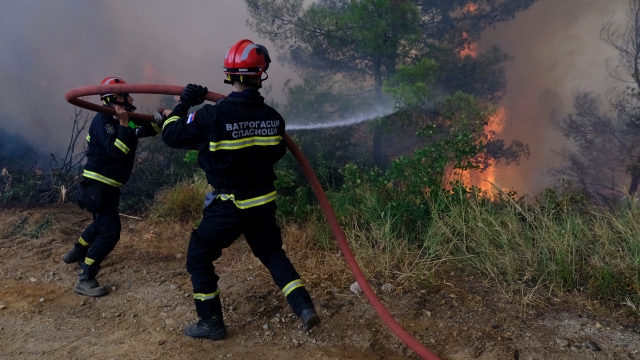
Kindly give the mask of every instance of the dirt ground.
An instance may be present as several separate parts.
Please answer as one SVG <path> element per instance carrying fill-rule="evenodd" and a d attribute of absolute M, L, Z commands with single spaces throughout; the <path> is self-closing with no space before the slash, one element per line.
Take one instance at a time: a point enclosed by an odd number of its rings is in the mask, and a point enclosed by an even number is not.
<path fill-rule="evenodd" d="M 120 243 L 103 264 L 98 280 L 109 286 L 110 294 L 98 300 L 75 295 L 72 288 L 79 269 L 60 260 L 90 221 L 90 216 L 69 203 L 37 209 L 0 209 L 0 359 L 185 359 L 189 358 L 294 359 L 417 359 L 387 328 L 364 298 L 349 291 L 351 278 L 345 267 L 335 269 L 332 276 L 308 272 L 315 257 L 339 255 L 313 253 L 309 255 L 292 257 L 314 299 L 323 323 L 309 333 L 305 333 L 266 271 L 251 255 L 244 241 L 238 241 L 215 263 L 221 277 L 220 288 L 229 335 L 224 341 L 194 340 L 182 335 L 185 325 L 196 320 L 188 274 L 184 268 L 189 226 L 173 224 L 155 224 L 122 216 L 123 231 Z M 402 325 L 422 343 L 443 359 L 640 359 L 640 319 L 623 308 L 607 309 L 578 295 L 556 300 L 540 300 L 537 306 L 525 308 L 490 284 L 457 277 L 448 273 L 428 288 L 384 292 L 379 285 L 374 285 L 383 302 Z M 284 239 L 289 253 L 294 254 L 293 237 Z M 602 350 L 594 352 L 587 343 L 594 342 Z"/>

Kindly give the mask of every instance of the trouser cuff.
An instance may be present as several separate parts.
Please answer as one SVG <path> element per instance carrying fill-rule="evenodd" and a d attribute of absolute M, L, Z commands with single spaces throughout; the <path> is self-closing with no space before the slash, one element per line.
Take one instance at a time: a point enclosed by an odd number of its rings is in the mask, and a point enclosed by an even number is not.
<path fill-rule="evenodd" d="M 215 298 L 211 299 L 204 300 L 200 300 L 194 299 L 194 302 L 196 309 L 197 314 L 199 318 L 206 319 L 220 317 L 222 317 L 222 313 L 220 297 L 216 296 Z"/>

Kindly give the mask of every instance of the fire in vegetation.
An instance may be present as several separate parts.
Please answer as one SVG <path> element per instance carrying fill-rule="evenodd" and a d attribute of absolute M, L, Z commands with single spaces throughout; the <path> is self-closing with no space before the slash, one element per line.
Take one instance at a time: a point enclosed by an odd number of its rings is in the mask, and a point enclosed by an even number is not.
<path fill-rule="evenodd" d="M 491 158 L 480 158 L 478 163 L 488 163 L 488 167 L 483 170 L 475 170 L 461 171 L 457 170 L 452 173 L 452 180 L 461 182 L 467 187 L 477 187 L 485 196 L 492 197 L 495 192 L 494 185 L 498 186 L 497 181 L 497 172 L 495 160 Z M 490 117 L 488 124 L 484 127 L 485 135 L 485 141 L 493 140 L 498 135 L 502 132 L 506 124 L 507 112 L 504 107 L 500 107 L 493 116 Z"/>
<path fill-rule="evenodd" d="M 468 3 L 463 9 L 463 13 L 475 13 L 478 9 L 479 6 L 477 4 L 473 3 Z"/>
<path fill-rule="evenodd" d="M 463 41 L 463 45 L 461 50 L 460 51 L 460 57 L 463 58 L 467 56 L 470 56 L 474 58 L 477 56 L 477 43 L 471 39 L 467 33 L 463 31 L 462 35 Z"/>

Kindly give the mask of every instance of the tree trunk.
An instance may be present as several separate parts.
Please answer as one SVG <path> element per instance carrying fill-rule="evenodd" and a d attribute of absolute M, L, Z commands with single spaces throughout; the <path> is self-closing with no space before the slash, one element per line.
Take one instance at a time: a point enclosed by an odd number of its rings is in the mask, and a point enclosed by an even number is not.
<path fill-rule="evenodd" d="M 382 136 L 383 134 L 381 125 L 375 123 L 373 131 L 373 158 L 374 164 L 380 168 L 384 166 L 382 159 Z M 380 57 L 374 60 L 374 80 L 375 102 L 379 104 L 382 100 L 382 84 L 381 61 Z"/>
<path fill-rule="evenodd" d="M 640 182 L 640 155 L 639 153 L 638 158 L 631 168 L 631 183 L 629 189 L 629 194 L 631 195 L 635 195 L 638 189 L 638 186 Z"/>

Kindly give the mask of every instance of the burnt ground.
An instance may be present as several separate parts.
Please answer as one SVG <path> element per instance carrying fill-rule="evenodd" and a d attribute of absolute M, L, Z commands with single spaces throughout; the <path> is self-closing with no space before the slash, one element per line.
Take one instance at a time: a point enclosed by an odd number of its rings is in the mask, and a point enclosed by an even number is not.
<path fill-rule="evenodd" d="M 312 295 L 323 322 L 310 333 L 304 333 L 266 271 L 252 255 L 243 241 L 237 241 L 216 263 L 221 279 L 220 285 L 229 335 L 224 341 L 194 340 L 183 335 L 184 326 L 196 320 L 188 274 L 184 268 L 189 226 L 146 221 L 124 217 L 121 241 L 104 263 L 98 280 L 109 286 L 110 294 L 98 300 L 76 295 L 72 291 L 78 267 L 62 263 L 61 258 L 91 219 L 89 215 L 69 203 L 45 208 L 0 210 L 0 359 L 117 359 L 126 358 L 149 359 L 161 358 L 322 359 L 407 359 L 418 358 L 403 346 L 379 319 L 365 298 L 348 291 L 352 278 L 337 254 L 322 252 L 304 252 L 295 231 L 285 234 L 286 247 Z M 427 287 L 385 291 L 375 282 L 374 287 L 397 320 L 424 345 L 444 359 L 640 359 L 640 318 L 622 306 L 613 310 L 587 300 L 580 294 L 568 295 L 561 299 L 541 297 L 533 303 L 524 304 L 513 295 L 507 296 L 492 283 L 460 277 L 446 271 Z M 596 343 L 601 350 L 596 352 L 586 345 L 587 340 Z"/>

